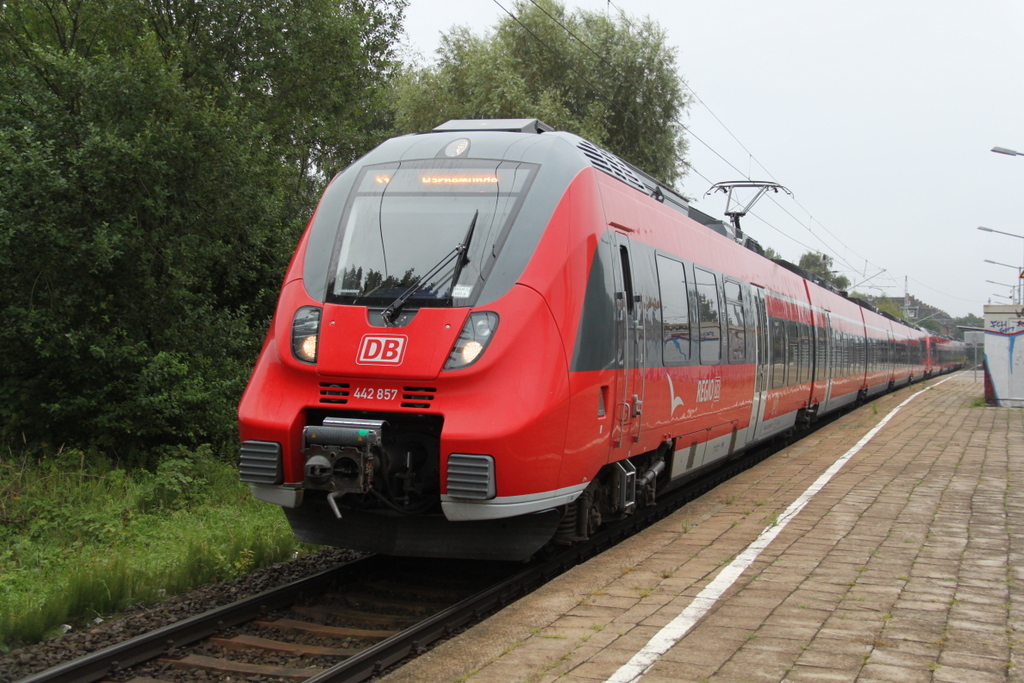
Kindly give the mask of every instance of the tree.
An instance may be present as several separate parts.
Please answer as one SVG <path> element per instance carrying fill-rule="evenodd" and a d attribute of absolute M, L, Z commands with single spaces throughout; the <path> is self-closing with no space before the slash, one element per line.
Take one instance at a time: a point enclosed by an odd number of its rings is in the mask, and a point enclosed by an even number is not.
<path fill-rule="evenodd" d="M 443 35 L 436 65 L 405 70 L 394 91 L 396 126 L 399 132 L 422 132 L 450 119 L 495 118 L 538 118 L 555 127 L 582 135 L 665 182 L 673 183 L 682 177 L 687 146 L 680 121 L 689 101 L 677 72 L 674 50 L 666 45 L 666 32 L 650 20 L 611 19 L 599 13 L 580 10 L 570 13 L 556 0 L 538 0 L 534 3 L 515 2 L 513 16 L 500 19 L 492 31 L 481 37 L 460 26 Z"/>
<path fill-rule="evenodd" d="M 801 256 L 798 266 L 824 279 L 841 291 L 845 291 L 849 289 L 850 281 L 847 277 L 832 271 L 833 262 L 832 258 L 824 254 L 817 252 L 807 252 Z"/>
<path fill-rule="evenodd" d="M 955 324 L 958 326 L 984 328 L 984 319 L 981 317 L 970 313 L 965 316 L 955 318 Z"/>
<path fill-rule="evenodd" d="M 117 0 L 101 3 L 24 0 L 0 5 L 0 207 L 0 437 L 7 441 L 100 448 L 115 456 L 136 457 L 155 446 L 233 441 L 235 406 L 266 329 L 283 272 L 324 177 L 374 144 L 387 124 L 374 107 L 382 101 L 390 68 L 390 42 L 399 26 L 401 6 L 367 0 L 278 2 Z"/>
<path fill-rule="evenodd" d="M 909 320 L 903 308 L 891 299 L 886 297 L 867 297 L 878 310 L 889 314 L 901 320 Z"/>

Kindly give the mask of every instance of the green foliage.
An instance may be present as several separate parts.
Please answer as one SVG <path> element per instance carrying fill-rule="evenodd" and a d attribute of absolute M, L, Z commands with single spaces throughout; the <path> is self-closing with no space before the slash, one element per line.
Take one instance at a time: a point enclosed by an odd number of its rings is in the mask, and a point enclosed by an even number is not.
<path fill-rule="evenodd" d="M 957 327 L 954 330 L 954 336 L 958 339 L 964 339 L 964 330 L 960 329 L 960 327 L 971 327 L 983 329 L 985 326 L 983 317 L 973 314 L 968 314 L 966 316 L 955 318 L 954 322 Z"/>
<path fill-rule="evenodd" d="M 873 304 L 881 311 L 888 313 L 893 316 L 902 320 L 906 320 L 907 319 L 903 308 L 890 299 L 886 298 L 877 298 L 873 300 Z"/>
<path fill-rule="evenodd" d="M 783 259 L 782 255 L 771 247 L 764 247 L 764 254 L 765 258 L 772 260 Z"/>
<path fill-rule="evenodd" d="M 838 289 L 844 291 L 848 290 L 851 283 L 847 277 L 832 271 L 833 262 L 832 258 L 824 254 L 816 252 L 807 252 L 801 256 L 798 266 L 820 277 L 829 282 Z"/>
<path fill-rule="evenodd" d="M 388 125 L 383 98 L 392 67 L 390 44 L 400 27 L 402 0 L 323 0 L 187 3 L 123 0 L 100 3 L 55 3 L 27 0 L 0 6 L 0 277 L 0 437 L 8 443 L 61 443 L 132 459 L 162 444 L 224 443 L 234 439 L 234 409 L 267 326 L 284 268 L 325 178 L 383 138 Z"/>
<path fill-rule="evenodd" d="M 984 328 L 984 319 L 977 315 L 973 314 L 969 314 L 965 316 L 956 318 L 955 321 L 958 326 Z"/>
<path fill-rule="evenodd" d="M 686 145 L 680 120 L 689 102 L 676 69 L 674 50 L 666 45 L 666 34 L 655 22 L 608 18 L 600 13 L 580 10 L 570 13 L 557 0 L 539 0 L 535 3 L 515 2 L 512 17 L 501 18 L 489 35 L 477 36 L 464 27 L 456 27 L 443 36 L 437 65 L 406 70 L 394 91 L 396 126 L 399 132 L 422 132 L 450 119 L 493 118 L 538 118 L 558 129 L 574 132 L 612 151 L 652 175 L 672 184 L 683 176 Z"/>
<path fill-rule="evenodd" d="M 114 469 L 105 458 L 90 458 L 82 451 L 64 450 L 55 455 L 28 454 L 0 459 L 0 648 L 39 640 L 63 623 L 79 624 L 95 616 L 109 614 L 134 604 L 146 604 L 209 582 L 231 578 L 291 556 L 300 549 L 278 508 L 254 500 L 245 485 L 239 484 L 234 466 L 216 459 L 207 447 L 192 453 L 180 448 L 161 461 L 156 471 Z"/>

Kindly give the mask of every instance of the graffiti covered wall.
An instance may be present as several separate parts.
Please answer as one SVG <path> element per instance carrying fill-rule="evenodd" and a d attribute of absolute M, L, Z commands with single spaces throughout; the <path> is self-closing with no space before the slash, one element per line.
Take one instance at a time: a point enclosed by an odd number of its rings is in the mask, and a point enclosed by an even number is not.
<path fill-rule="evenodd" d="M 985 370 L 986 402 L 990 405 L 998 405 L 1004 407 L 1024 408 L 1024 306 L 1006 305 L 989 305 L 984 307 L 985 333 Z"/>

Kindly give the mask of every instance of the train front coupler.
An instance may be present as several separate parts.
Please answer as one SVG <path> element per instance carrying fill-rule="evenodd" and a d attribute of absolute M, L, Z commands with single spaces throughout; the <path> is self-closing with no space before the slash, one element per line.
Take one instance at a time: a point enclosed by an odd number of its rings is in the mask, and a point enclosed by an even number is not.
<path fill-rule="evenodd" d="M 303 452 L 306 457 L 304 468 L 304 488 L 329 491 L 327 500 L 336 517 L 341 520 L 341 513 L 336 503 L 337 498 L 350 493 L 359 495 L 369 493 L 373 487 L 375 469 L 383 460 L 382 437 L 385 421 L 328 417 L 321 426 L 306 426 L 303 431 Z"/>

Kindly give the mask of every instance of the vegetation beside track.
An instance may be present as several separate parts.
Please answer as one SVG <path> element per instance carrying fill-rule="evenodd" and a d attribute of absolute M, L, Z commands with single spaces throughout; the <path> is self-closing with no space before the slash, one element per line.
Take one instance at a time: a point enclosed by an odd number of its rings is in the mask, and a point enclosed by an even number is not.
<path fill-rule="evenodd" d="M 60 633 L 65 623 L 79 629 L 101 615 L 108 616 L 133 605 L 147 604 L 206 583 L 232 578 L 305 551 L 294 539 L 278 507 L 256 501 L 239 481 L 235 464 L 216 457 L 208 447 L 193 451 L 177 450 L 162 457 L 155 469 L 119 469 L 103 457 L 91 458 L 76 449 L 52 454 L 0 452 L 0 651 Z"/>

